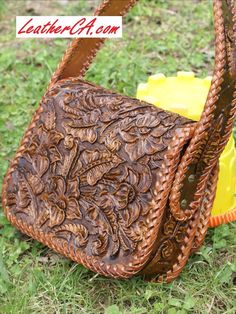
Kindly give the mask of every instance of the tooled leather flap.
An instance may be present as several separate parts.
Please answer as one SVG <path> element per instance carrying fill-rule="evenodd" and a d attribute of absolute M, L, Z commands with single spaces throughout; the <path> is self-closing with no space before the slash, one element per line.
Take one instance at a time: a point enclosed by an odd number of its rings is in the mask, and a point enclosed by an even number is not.
<path fill-rule="evenodd" d="M 25 136 L 5 179 L 3 191 L 3 202 L 7 217 L 19 229 L 67 256 L 102 274 L 118 277 L 129 277 L 141 270 L 151 253 L 168 199 L 170 189 L 183 147 L 192 136 L 194 125 L 191 121 L 176 114 L 164 111 L 144 102 L 110 92 L 94 85 L 76 79 L 60 81 L 47 92 Z"/>

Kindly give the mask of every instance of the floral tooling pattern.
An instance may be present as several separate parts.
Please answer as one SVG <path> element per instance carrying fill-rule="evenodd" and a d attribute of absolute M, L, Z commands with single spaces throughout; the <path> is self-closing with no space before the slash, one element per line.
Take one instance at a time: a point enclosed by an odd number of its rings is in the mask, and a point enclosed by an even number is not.
<path fill-rule="evenodd" d="M 88 255 L 101 256 L 105 259 L 115 260 L 120 257 L 128 256 L 137 250 L 139 243 L 144 240 L 147 233 L 148 225 L 147 221 L 151 210 L 155 210 L 154 188 L 165 162 L 165 154 L 176 130 L 186 125 L 190 121 L 182 117 L 163 111 L 146 103 L 110 92 L 87 83 L 78 82 L 65 82 L 53 88 L 44 98 L 41 104 L 42 112 L 33 129 L 31 137 L 22 153 L 17 166 L 12 174 L 12 180 L 13 184 L 9 185 L 8 196 L 8 205 L 13 213 L 46 233 L 52 233 L 57 238 L 80 250 L 84 250 Z"/>

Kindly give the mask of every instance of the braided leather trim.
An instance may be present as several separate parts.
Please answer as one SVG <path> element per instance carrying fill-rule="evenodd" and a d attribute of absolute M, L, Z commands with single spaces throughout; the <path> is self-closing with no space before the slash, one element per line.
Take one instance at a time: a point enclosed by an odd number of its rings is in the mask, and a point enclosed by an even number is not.
<path fill-rule="evenodd" d="M 218 166 L 215 166 L 210 175 L 209 179 L 206 183 L 206 186 L 204 196 L 202 199 L 202 211 L 196 212 L 190 222 L 188 232 L 189 236 L 185 238 L 185 243 L 181 249 L 182 253 L 177 257 L 178 261 L 166 275 L 166 281 L 170 282 L 178 277 L 184 266 L 185 266 L 190 254 L 192 253 L 192 250 L 197 249 L 202 243 L 205 237 L 208 226 L 209 217 L 208 216 L 213 204 L 215 194 L 216 190 L 218 175 Z M 162 276 L 158 278 L 158 282 L 162 282 L 165 277 Z"/>
<path fill-rule="evenodd" d="M 209 179 L 206 190 L 205 189 L 205 194 L 202 205 L 202 209 L 200 215 L 198 226 L 193 244 L 193 246 L 191 252 L 192 253 L 198 250 L 198 249 L 202 244 L 205 238 L 209 224 L 211 213 L 212 207 L 215 197 L 217 185 L 219 169 L 218 164 L 213 170 L 209 178 Z"/>
<path fill-rule="evenodd" d="M 217 182 L 218 169 L 219 168 L 215 167 L 211 174 L 209 181 L 206 182 L 206 187 L 201 208 L 201 210 L 197 211 L 191 218 L 188 223 L 188 228 L 183 239 L 179 244 L 180 248 L 180 253 L 175 257 L 176 262 L 170 265 L 170 269 L 163 274 L 162 268 L 159 264 L 159 259 L 158 255 L 156 256 L 148 267 L 152 266 L 147 273 L 145 269 L 142 273 L 144 273 L 146 279 L 152 282 L 170 282 L 175 279 L 179 275 L 186 263 L 190 255 L 193 250 L 193 247 L 197 248 L 197 246 L 201 244 L 204 239 L 207 229 L 206 221 L 206 217 L 209 213 L 211 209 L 214 198 Z"/>

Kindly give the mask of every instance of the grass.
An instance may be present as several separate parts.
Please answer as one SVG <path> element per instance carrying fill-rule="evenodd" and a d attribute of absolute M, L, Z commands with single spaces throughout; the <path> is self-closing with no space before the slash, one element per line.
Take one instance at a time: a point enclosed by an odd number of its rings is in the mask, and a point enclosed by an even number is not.
<path fill-rule="evenodd" d="M 56 254 L 42 245 L 21 234 L 10 225 L 0 210 L 0 314 L 20 313 L 24 314 L 39 313 L 124 314 L 165 313 L 169 314 L 200 313 L 236 313 L 236 223 L 228 224 L 209 231 L 204 245 L 198 253 L 191 257 L 180 277 L 171 284 L 152 284 L 144 281 L 139 277 L 124 281 L 108 279 L 97 275 L 82 267 Z M 150 74 L 162 72 L 169 76 L 179 70 L 192 70 L 202 77 L 211 74 L 214 57 L 211 8 L 211 1 L 179 0 L 142 0 L 124 19 L 124 38 L 108 41 L 85 78 L 98 84 L 134 97 L 138 82 L 145 82 Z M 20 40 L 15 38 L 15 15 L 73 15 L 90 13 L 97 1 L 70 1 L 66 7 L 56 1 L 0 1 L 0 131 L 1 135 L 0 148 L 0 179 L 1 183 L 11 159 L 37 105 L 45 90 L 51 75 L 67 45 L 67 40 Z"/>

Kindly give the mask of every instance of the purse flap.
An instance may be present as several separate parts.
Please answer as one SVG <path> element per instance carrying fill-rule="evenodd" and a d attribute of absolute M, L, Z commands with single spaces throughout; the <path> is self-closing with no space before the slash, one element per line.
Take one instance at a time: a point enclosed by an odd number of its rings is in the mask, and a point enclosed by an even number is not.
<path fill-rule="evenodd" d="M 195 123 L 178 115 L 157 108 L 147 103 L 112 92 L 79 79 L 61 80 L 46 93 L 21 143 L 20 147 L 5 179 L 3 198 L 4 205 L 7 216 L 12 223 L 21 230 L 59 252 L 101 274 L 116 277 L 129 277 L 141 270 L 148 260 L 160 226 L 164 209 L 167 205 L 168 197 L 182 150 L 192 135 Z"/>

